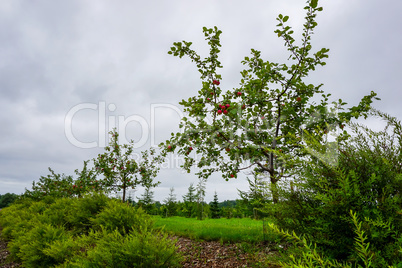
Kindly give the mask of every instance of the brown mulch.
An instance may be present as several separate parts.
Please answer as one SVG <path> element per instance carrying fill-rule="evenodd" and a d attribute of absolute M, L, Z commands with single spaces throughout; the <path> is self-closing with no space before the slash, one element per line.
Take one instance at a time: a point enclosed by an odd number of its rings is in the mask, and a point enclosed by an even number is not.
<path fill-rule="evenodd" d="M 270 248 L 261 245 L 261 251 L 258 253 L 252 253 L 242 250 L 239 244 L 223 244 L 217 241 L 197 241 L 182 237 L 172 237 L 177 240 L 176 246 L 178 247 L 178 251 L 183 254 L 184 259 L 182 263 L 182 267 L 200 268 L 203 267 L 224 268 L 251 267 L 278 267 L 280 266 L 263 264 L 260 262 L 265 259 L 270 255 L 275 254 L 268 249 Z"/>

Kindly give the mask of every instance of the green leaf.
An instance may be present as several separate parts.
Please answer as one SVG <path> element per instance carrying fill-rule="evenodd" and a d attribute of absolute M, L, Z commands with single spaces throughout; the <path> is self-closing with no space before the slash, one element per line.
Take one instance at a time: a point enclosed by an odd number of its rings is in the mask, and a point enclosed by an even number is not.
<path fill-rule="evenodd" d="M 289 18 L 289 16 L 285 16 L 283 19 L 283 22 L 287 22 Z"/>
<path fill-rule="evenodd" d="M 312 0 L 310 4 L 310 7 L 315 8 L 317 7 L 318 1 L 319 0 Z"/>

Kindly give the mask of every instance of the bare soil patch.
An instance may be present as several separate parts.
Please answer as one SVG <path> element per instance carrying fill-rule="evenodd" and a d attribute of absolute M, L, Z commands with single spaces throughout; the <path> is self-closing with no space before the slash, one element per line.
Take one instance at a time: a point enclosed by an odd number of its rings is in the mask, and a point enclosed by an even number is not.
<path fill-rule="evenodd" d="M 183 267 L 199 268 L 204 267 L 224 268 L 251 267 L 280 267 L 276 265 L 267 266 L 265 260 L 271 255 L 276 254 L 275 252 L 271 252 L 268 247 L 261 245 L 261 249 L 258 253 L 254 252 L 248 252 L 241 248 L 240 244 L 223 244 L 218 241 L 196 241 L 188 238 L 180 237 L 172 237 L 177 240 L 178 251 L 183 254 L 184 258 L 182 263 Z"/>

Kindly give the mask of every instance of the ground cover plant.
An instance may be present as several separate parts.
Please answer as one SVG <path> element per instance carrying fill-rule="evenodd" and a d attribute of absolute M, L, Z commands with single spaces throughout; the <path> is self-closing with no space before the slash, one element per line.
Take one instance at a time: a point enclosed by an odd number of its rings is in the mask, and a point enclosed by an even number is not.
<path fill-rule="evenodd" d="M 9 241 L 9 248 L 11 259 L 21 262 L 24 267 L 178 267 L 179 258 L 173 241 L 166 236 L 152 228 L 152 221 L 148 215 L 140 209 L 136 209 L 118 200 L 112 200 L 103 195 L 88 195 L 82 198 L 46 198 L 41 201 L 34 201 L 25 199 L 0 211 L 0 224 L 3 228 L 1 237 Z"/>

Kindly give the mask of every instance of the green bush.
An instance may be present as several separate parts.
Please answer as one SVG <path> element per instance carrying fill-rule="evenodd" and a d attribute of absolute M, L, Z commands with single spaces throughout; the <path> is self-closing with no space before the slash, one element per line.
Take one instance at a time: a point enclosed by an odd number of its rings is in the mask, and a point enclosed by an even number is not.
<path fill-rule="evenodd" d="M 143 230 L 148 230 L 152 225 L 152 221 L 149 215 L 144 212 L 141 208 L 136 209 L 127 204 L 117 200 L 111 200 L 104 209 L 93 218 L 91 220 L 91 225 L 94 230 L 101 230 L 102 227 L 108 231 L 113 231 L 117 230 L 122 234 L 128 234 L 133 228 L 136 232 L 140 232 Z"/>
<path fill-rule="evenodd" d="M 49 267 L 53 266 L 58 263 L 55 259 L 45 253 L 44 250 L 50 246 L 53 242 L 58 241 L 62 241 L 67 238 L 67 234 L 65 230 L 61 227 L 55 227 L 49 224 L 39 223 L 30 230 L 24 234 L 17 237 L 9 243 L 9 248 L 11 253 L 19 259 L 23 263 L 25 267 Z"/>
<path fill-rule="evenodd" d="M 42 222 L 46 222 L 55 226 L 62 226 L 66 229 L 69 230 L 73 228 L 73 225 L 67 220 L 69 219 L 68 215 L 71 215 L 77 212 L 75 209 L 76 200 L 71 198 L 59 198 L 61 199 L 56 199 L 54 203 L 49 206 L 40 216 Z"/>
<path fill-rule="evenodd" d="M 46 204 L 42 202 L 37 202 L 35 203 L 31 200 L 25 200 L 22 202 L 14 203 L 14 204 L 0 211 L 0 224 L 3 228 L 2 233 L 2 237 L 7 240 L 11 240 L 20 235 L 25 235 L 26 231 L 31 229 L 35 226 L 40 222 L 36 216 L 40 212 L 44 210 L 46 206 Z"/>
<path fill-rule="evenodd" d="M 92 195 L 87 195 L 82 198 L 75 199 L 75 202 L 72 203 L 67 215 L 65 215 L 66 219 L 66 223 L 70 226 L 72 231 L 76 234 L 87 234 L 91 227 L 91 218 L 94 218 L 101 211 L 105 208 L 107 204 L 110 200 L 107 196 L 100 194 L 90 194 Z"/>
<path fill-rule="evenodd" d="M 373 252 L 371 267 L 385 267 L 402 263 L 402 255 L 400 251 L 402 244 L 402 195 L 402 130 L 400 122 L 389 116 L 377 111 L 372 112 L 386 120 L 387 124 L 385 131 L 375 132 L 360 124 L 350 124 L 354 136 L 339 144 L 337 166 L 330 165 L 316 158 L 305 163 L 301 176 L 294 181 L 291 190 L 283 189 L 282 194 L 283 202 L 270 207 L 271 212 L 276 215 L 276 223 L 280 229 L 293 231 L 297 234 L 304 234 L 307 240 L 317 245 L 317 250 L 322 253 L 328 258 L 363 265 L 356 242 L 356 225 L 350 216 L 350 211 L 354 211 L 361 223 L 360 230 L 365 235 L 370 252 Z"/>
<path fill-rule="evenodd" d="M 64 239 L 57 240 L 52 243 L 46 248 L 43 249 L 43 253 L 53 259 L 57 263 L 63 265 L 70 260 L 74 259 L 86 253 L 87 249 L 96 244 L 96 238 L 92 235 L 74 236 L 70 233 L 66 236 L 62 238 Z"/>
<path fill-rule="evenodd" d="M 88 249 L 86 253 L 71 260 L 62 267 L 179 267 L 179 261 L 173 241 L 167 238 L 166 235 L 158 234 L 154 234 L 151 232 L 145 232 L 139 233 L 135 231 L 131 232 L 127 235 L 123 235 L 117 230 L 110 232 L 104 229 L 96 234 L 101 236 L 97 241 L 96 246 Z"/>
<path fill-rule="evenodd" d="M 25 199 L 4 209 L 0 213 L 0 224 L 3 229 L 3 237 L 9 240 L 9 247 L 11 258 L 22 263 L 24 267 L 162 267 L 177 267 L 179 260 L 173 241 L 160 233 L 152 231 L 152 222 L 147 214 L 140 209 L 136 209 L 128 205 L 101 195 L 88 195 L 83 198 L 50 198 L 39 201 L 34 201 L 30 199 Z"/>

